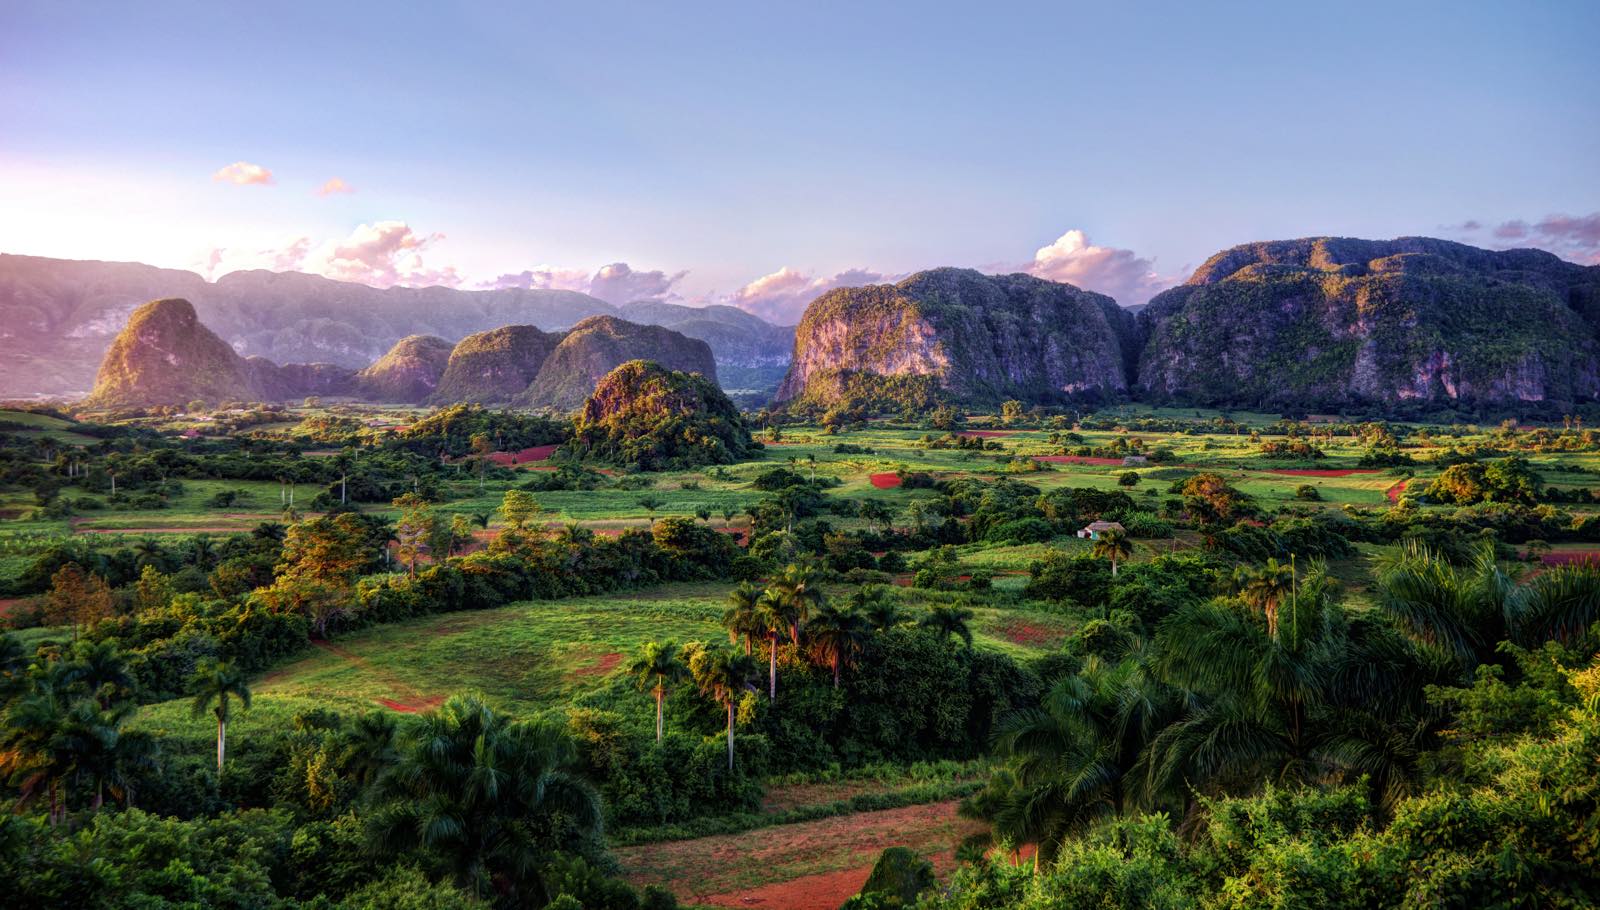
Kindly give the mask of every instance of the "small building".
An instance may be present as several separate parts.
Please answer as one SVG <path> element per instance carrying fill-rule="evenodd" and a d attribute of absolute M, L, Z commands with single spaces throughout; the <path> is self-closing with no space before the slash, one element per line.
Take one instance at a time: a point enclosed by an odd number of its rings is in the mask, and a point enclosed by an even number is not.
<path fill-rule="evenodd" d="M 1108 531 L 1125 532 L 1124 528 L 1119 522 L 1097 520 L 1075 533 L 1078 538 L 1092 540 L 1099 540 L 1102 534 Z"/>
<path fill-rule="evenodd" d="M 1124 457 L 1123 462 L 1123 466 L 1143 466 L 1149 464 L 1148 456 L 1142 455 L 1129 455 Z"/>

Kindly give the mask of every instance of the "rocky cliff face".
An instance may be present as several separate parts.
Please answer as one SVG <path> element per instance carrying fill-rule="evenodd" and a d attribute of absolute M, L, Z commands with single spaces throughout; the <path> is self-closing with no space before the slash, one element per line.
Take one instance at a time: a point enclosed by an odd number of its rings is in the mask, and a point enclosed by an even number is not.
<path fill-rule="evenodd" d="M 1108 297 L 1021 274 L 989 276 L 970 270 L 944 268 L 919 273 L 897 284 L 835 290 L 813 301 L 797 328 L 793 362 L 778 392 L 780 402 L 814 396 L 823 405 L 846 386 L 870 398 L 872 385 L 883 385 L 889 398 L 917 386 L 935 388 L 943 396 L 975 403 L 993 403 L 1012 398 L 1041 403 L 1092 390 L 1117 394 L 1129 388 L 1127 360 L 1137 335 L 1133 319 Z"/>
<path fill-rule="evenodd" d="M 1185 284 L 1156 296 L 1138 320 L 1149 339 L 1138 362 L 1138 384 L 1143 395 L 1191 402 L 1269 407 L 1326 407 L 1414 400 L 1473 403 L 1587 399 L 1600 394 L 1600 351 L 1595 330 L 1600 321 L 1600 267 L 1581 267 L 1533 249 L 1496 252 L 1428 238 L 1402 238 L 1390 241 L 1314 238 L 1239 246 L 1212 256 Z"/>
<path fill-rule="evenodd" d="M 441 338 L 425 335 L 412 335 L 400 340 L 382 358 L 356 375 L 357 393 L 365 400 L 396 403 L 421 403 L 435 392 L 455 346 Z"/>
<path fill-rule="evenodd" d="M 511 401 L 526 390 L 563 336 L 558 333 L 547 333 L 528 325 L 509 325 L 467 336 L 454 347 L 443 376 L 431 400 L 437 404 L 466 403 L 503 404 Z"/>
<path fill-rule="evenodd" d="M 667 369 L 700 374 L 714 383 L 717 377 L 715 361 L 708 343 L 659 326 L 636 324 L 610 316 L 597 316 L 580 322 L 566 335 L 545 360 L 531 384 L 515 401 L 519 406 L 568 410 L 579 408 L 590 395 L 601 378 L 621 364 L 634 360 L 652 360 Z"/>
<path fill-rule="evenodd" d="M 684 334 L 709 340 L 721 366 L 729 366 L 742 381 L 774 383 L 789 350 L 787 331 L 730 307 L 693 308 L 664 304 L 632 304 L 621 308 L 573 291 L 511 289 L 470 291 L 439 287 L 378 289 L 299 273 L 235 272 L 210 283 L 194 273 L 130 263 L 79 261 L 0 254 L 0 397 L 81 394 L 91 386 L 97 366 L 111 342 L 135 308 L 152 299 L 178 297 L 191 301 L 201 320 L 243 356 L 259 356 L 275 362 L 327 362 L 353 370 L 368 366 L 402 338 L 418 333 L 453 340 L 508 324 L 533 324 L 547 331 L 563 330 L 590 316 L 628 314 L 635 321 L 667 320 Z"/>
<path fill-rule="evenodd" d="M 198 399 L 212 404 L 237 397 L 256 386 L 252 369 L 229 345 L 200 323 L 192 305 L 185 299 L 169 298 L 152 301 L 132 311 L 127 323 L 113 341 L 101 365 L 88 404 L 94 407 L 118 408 L 160 405 L 182 405 Z"/>

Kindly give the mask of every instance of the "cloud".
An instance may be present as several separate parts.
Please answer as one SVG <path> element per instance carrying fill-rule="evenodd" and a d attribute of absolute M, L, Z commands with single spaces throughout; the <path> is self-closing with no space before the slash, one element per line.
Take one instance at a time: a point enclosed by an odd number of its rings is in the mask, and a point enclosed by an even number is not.
<path fill-rule="evenodd" d="M 812 300 L 831 290 L 842 287 L 855 287 L 884 282 L 889 276 L 864 268 L 853 268 L 830 276 L 816 277 L 788 267 L 783 268 L 753 280 L 728 297 L 726 302 L 777 324 L 793 324 L 798 322 L 806 307 Z"/>
<path fill-rule="evenodd" d="M 1156 273 L 1152 259 L 1139 256 L 1131 250 L 1093 245 L 1084 230 L 1074 229 L 1068 231 L 1051 244 L 1037 250 L 1032 262 L 1022 267 L 1023 271 L 1048 280 L 1063 282 L 1110 296 L 1123 306 L 1143 304 L 1157 293 L 1178 283 L 1181 279 Z"/>
<path fill-rule="evenodd" d="M 243 161 L 237 161 L 218 170 L 212 176 L 213 181 L 231 183 L 237 185 L 269 185 L 274 183 L 274 177 L 271 171 L 263 166 Z"/>
<path fill-rule="evenodd" d="M 463 280 L 454 266 L 431 266 L 423 256 L 445 237 L 441 234 L 419 234 L 403 221 L 385 221 L 372 224 L 361 224 L 344 239 L 317 242 L 306 236 L 291 238 L 280 245 L 263 249 L 214 248 L 206 252 L 197 263 L 208 280 L 230 272 L 248 269 L 268 269 L 274 271 L 301 271 L 343 281 L 351 281 L 381 288 L 396 286 L 459 286 Z"/>
<path fill-rule="evenodd" d="M 647 300 L 661 300 L 672 296 L 673 287 L 687 275 L 687 271 L 680 271 L 669 275 L 661 270 L 635 271 L 628 264 L 619 262 L 604 266 L 596 272 L 590 282 L 588 293 L 604 301 L 615 304 Z"/>
<path fill-rule="evenodd" d="M 1522 219 L 1513 219 L 1500 222 L 1481 237 L 1485 225 L 1477 220 L 1470 220 L 1448 229 L 1469 242 L 1481 243 L 1496 248 L 1525 247 L 1530 246 L 1546 250 L 1568 260 L 1585 264 L 1600 264 L 1600 211 L 1586 215 L 1552 214 L 1532 223 Z"/>
<path fill-rule="evenodd" d="M 341 178 L 333 177 L 328 180 L 315 191 L 318 196 L 328 196 L 338 194 L 351 194 L 355 192 L 354 188 Z"/>
<path fill-rule="evenodd" d="M 591 272 L 587 269 L 542 265 L 517 273 L 508 273 L 480 285 L 487 288 L 559 289 L 582 292 L 612 304 L 673 299 L 677 297 L 675 287 L 688 273 L 684 271 L 670 273 L 660 270 L 637 271 L 623 261 L 609 264 Z"/>

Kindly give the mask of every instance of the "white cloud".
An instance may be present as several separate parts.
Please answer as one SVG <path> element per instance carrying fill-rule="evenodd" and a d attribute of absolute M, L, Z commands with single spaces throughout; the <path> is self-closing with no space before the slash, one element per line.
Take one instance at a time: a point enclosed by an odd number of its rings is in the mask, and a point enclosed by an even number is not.
<path fill-rule="evenodd" d="M 354 188 L 341 178 L 334 176 L 321 185 L 316 191 L 316 195 L 327 196 L 338 194 L 351 194 L 355 192 Z"/>
<path fill-rule="evenodd" d="M 269 185 L 274 183 L 274 176 L 269 169 L 253 163 L 242 161 L 237 161 L 218 170 L 212 176 L 213 181 L 231 183 L 237 185 Z"/>
<path fill-rule="evenodd" d="M 207 278 L 212 279 L 229 272 L 247 269 L 268 269 L 274 271 L 301 271 L 343 281 L 352 281 L 376 287 L 441 285 L 455 287 L 463 282 L 454 266 L 431 266 L 423 256 L 445 236 L 441 234 L 419 234 L 401 220 L 359 225 L 346 239 L 318 242 L 307 236 L 292 238 L 279 245 L 264 249 L 213 248 L 205 253 L 198 264 Z"/>
<path fill-rule="evenodd" d="M 831 290 L 843 287 L 856 287 L 884 282 L 891 279 L 882 273 L 863 268 L 853 268 L 829 276 L 815 277 L 787 266 L 749 282 L 729 297 L 727 302 L 776 324 L 797 324 L 809 302 Z"/>
<path fill-rule="evenodd" d="M 684 271 L 670 273 L 660 270 L 635 270 L 626 263 L 616 262 L 592 271 L 586 269 L 542 265 L 517 273 L 507 273 L 481 285 L 488 288 L 559 289 L 582 292 L 612 304 L 677 299 L 675 287 L 688 273 Z"/>
<path fill-rule="evenodd" d="M 1143 304 L 1157 293 L 1178 283 L 1180 278 L 1159 275 L 1155 270 L 1153 260 L 1139 256 L 1131 250 L 1093 245 L 1084 230 L 1074 229 L 1066 232 L 1053 243 L 1038 250 L 1032 262 L 1021 269 L 1040 278 L 1067 283 L 1110 296 L 1123 306 Z"/>

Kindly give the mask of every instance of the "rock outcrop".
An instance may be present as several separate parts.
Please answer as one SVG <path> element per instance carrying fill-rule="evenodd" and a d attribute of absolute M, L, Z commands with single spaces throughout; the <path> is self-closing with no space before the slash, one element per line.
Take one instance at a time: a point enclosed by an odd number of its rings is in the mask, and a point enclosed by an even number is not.
<path fill-rule="evenodd" d="M 701 374 L 670 370 L 653 361 L 633 360 L 617 366 L 600 379 L 577 417 L 573 439 L 566 444 L 566 451 L 575 457 L 623 464 L 643 470 L 677 469 L 710 464 L 727 464 L 747 458 L 758 449 L 737 408 L 715 383 Z"/>
<path fill-rule="evenodd" d="M 1182 285 L 1159 294 L 1137 318 L 1148 339 L 1138 365 L 1138 386 L 1145 397 L 1202 404 L 1336 409 L 1345 406 L 1405 402 L 1496 404 L 1547 400 L 1570 402 L 1600 395 L 1600 351 L 1595 330 L 1600 321 L 1600 267 L 1581 267 L 1539 250 L 1490 251 L 1428 237 L 1375 241 L 1323 237 L 1242 245 L 1216 254 Z"/>
<path fill-rule="evenodd" d="M 514 402 L 520 406 L 561 410 L 573 410 L 583 405 L 601 379 L 621 364 L 634 360 L 652 360 L 667 369 L 700 374 L 715 384 L 717 376 L 715 361 L 708 343 L 659 326 L 637 324 L 606 315 L 585 319 L 571 329 L 550 354 L 529 386 Z"/>
<path fill-rule="evenodd" d="M 872 407 L 891 407 L 907 396 L 936 395 L 973 404 L 994 404 L 1007 399 L 1047 402 L 1086 392 L 1120 394 L 1129 387 L 1128 363 L 1136 341 L 1135 321 L 1109 297 L 1022 274 L 990 276 L 971 270 L 944 268 L 918 273 L 896 284 L 834 290 L 811 303 L 797 328 L 793 360 L 777 399 L 827 406 L 847 394 Z"/>
<path fill-rule="evenodd" d="M 558 333 L 547 333 L 531 325 L 509 325 L 467 336 L 457 343 L 449 355 L 446 368 L 430 401 L 436 404 L 468 403 L 501 404 L 510 402 L 526 390 L 563 336 Z"/>
<path fill-rule="evenodd" d="M 87 405 L 98 408 L 127 408 L 180 405 L 199 400 L 214 404 L 250 394 L 258 386 L 254 370 L 226 342 L 201 324 L 191 302 L 177 297 L 151 301 L 133 311 L 105 354 Z"/>

